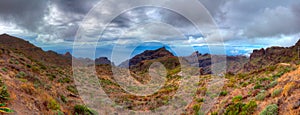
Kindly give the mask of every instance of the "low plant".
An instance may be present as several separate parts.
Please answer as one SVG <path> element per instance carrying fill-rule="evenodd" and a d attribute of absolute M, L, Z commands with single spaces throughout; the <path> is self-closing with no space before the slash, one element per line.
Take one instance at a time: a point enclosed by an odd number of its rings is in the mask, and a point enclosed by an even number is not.
<path fill-rule="evenodd" d="M 91 109 L 84 105 L 75 105 L 74 107 L 74 111 L 76 115 L 97 115 L 97 112 Z"/>
<path fill-rule="evenodd" d="M 2 71 L 7 72 L 8 71 L 7 68 L 3 67 L 5 68 L 2 68 Z"/>
<path fill-rule="evenodd" d="M 71 81 L 71 79 L 67 77 L 63 77 L 65 78 L 60 78 L 58 81 L 58 82 L 63 83 L 70 83 Z"/>
<path fill-rule="evenodd" d="M 193 104 L 193 109 L 196 114 L 200 109 L 201 105 L 200 107 L 200 104 L 195 104 L 194 106 Z"/>
<path fill-rule="evenodd" d="M 271 96 L 274 97 L 275 97 L 281 94 L 281 93 L 283 89 L 281 87 L 280 89 L 276 89 L 272 92 Z"/>
<path fill-rule="evenodd" d="M 250 102 L 246 103 L 247 104 L 240 102 L 242 101 L 233 102 L 233 104 L 229 105 L 226 109 L 225 113 L 223 114 L 228 115 L 249 115 L 253 114 L 253 113 L 257 107 L 257 105 L 255 101 L 251 100 Z"/>
<path fill-rule="evenodd" d="M 62 101 L 62 102 L 67 103 L 68 101 L 68 99 L 63 95 L 60 96 L 60 97 Z"/>
<path fill-rule="evenodd" d="M 261 91 L 260 93 L 255 96 L 255 99 L 259 101 L 260 101 L 264 100 L 266 96 L 266 92 L 265 91 Z"/>
<path fill-rule="evenodd" d="M 6 101 L 10 99 L 10 94 L 8 93 L 7 86 L 3 83 L 1 79 L 0 80 L 0 102 L 2 102 Z"/>
<path fill-rule="evenodd" d="M 233 103 L 241 101 L 243 98 L 241 95 L 237 95 L 239 96 L 236 96 L 232 98 L 232 102 L 235 102 Z"/>
<path fill-rule="evenodd" d="M 69 85 L 68 87 L 67 85 L 67 90 L 75 94 L 78 94 L 78 91 L 75 86 L 73 86 Z"/>
<path fill-rule="evenodd" d="M 220 96 L 226 96 L 228 93 L 229 92 L 225 90 L 220 92 Z"/>
<path fill-rule="evenodd" d="M 278 115 L 278 106 L 275 104 L 270 104 L 272 105 L 268 105 L 264 110 L 260 112 L 260 115 Z"/>
<path fill-rule="evenodd" d="M 263 87 L 262 85 L 257 83 L 253 88 L 254 89 L 259 89 Z"/>
<path fill-rule="evenodd" d="M 15 76 L 18 78 L 22 78 L 26 76 L 26 73 L 22 71 L 21 71 Z"/>
<path fill-rule="evenodd" d="M 273 81 L 265 88 L 268 88 L 266 89 L 271 88 L 277 85 L 279 83 L 276 81 L 277 80 Z"/>
<path fill-rule="evenodd" d="M 0 106 L 0 113 L 6 113 L 7 114 L 15 112 L 11 109 L 7 107 L 6 106 L 4 103 L 1 103 Z"/>
<path fill-rule="evenodd" d="M 55 110 L 60 110 L 60 106 L 57 102 L 57 101 L 51 98 L 48 100 L 47 107 L 48 109 Z"/>

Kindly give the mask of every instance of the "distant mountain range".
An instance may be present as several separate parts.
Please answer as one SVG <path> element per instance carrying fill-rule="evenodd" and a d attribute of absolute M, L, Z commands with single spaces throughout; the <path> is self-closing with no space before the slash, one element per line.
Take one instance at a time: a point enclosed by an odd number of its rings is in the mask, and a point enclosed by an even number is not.
<path fill-rule="evenodd" d="M 299 74 L 300 70 L 300 39 L 294 46 L 288 47 L 271 47 L 266 49 L 254 50 L 250 57 L 240 56 L 231 56 L 204 54 L 199 52 L 195 52 L 188 56 L 177 57 L 164 47 L 153 50 L 147 50 L 139 54 L 117 66 L 106 57 L 99 57 L 94 60 L 87 58 L 75 58 L 68 52 L 64 54 L 59 54 L 52 51 L 45 51 L 22 39 L 5 34 L 0 35 L 0 105 L 6 104 L 10 108 L 14 110 L 14 114 L 44 114 L 48 115 L 57 114 L 75 114 L 82 115 L 87 113 L 92 115 L 96 115 L 92 109 L 87 107 L 80 96 L 73 78 L 72 63 L 94 65 L 101 86 L 107 95 L 119 105 L 124 105 L 125 109 L 144 111 L 154 110 L 157 107 L 167 104 L 177 91 L 182 77 L 181 72 L 181 62 L 189 64 L 193 67 L 199 67 L 201 75 L 192 77 L 199 77 L 198 89 L 188 89 L 197 91 L 191 103 L 186 106 L 186 114 L 197 114 L 201 104 L 205 103 L 205 98 L 209 98 L 206 94 L 211 93 L 207 87 L 209 85 L 212 71 L 211 67 L 213 63 L 223 63 L 225 58 L 227 71 L 224 75 L 224 86 L 221 91 L 218 99 L 209 112 L 211 114 L 225 114 L 238 113 L 257 114 L 269 111 L 269 108 L 274 108 L 273 112 L 281 114 L 292 114 L 299 115 L 300 111 L 300 102 L 299 98 L 300 86 Z M 133 95 L 123 90 L 118 84 L 114 78 L 112 68 L 123 71 L 128 67 L 132 76 L 140 83 L 144 84 L 151 80 L 151 76 L 148 74 L 149 68 L 154 62 L 159 62 L 164 65 L 167 71 L 166 81 L 163 87 L 158 91 L 152 95 L 146 96 L 139 96 Z M 87 81 L 82 82 L 88 86 L 95 87 L 92 83 L 96 81 L 86 80 L 90 75 L 80 75 Z"/>
<path fill-rule="evenodd" d="M 300 39 L 294 46 L 288 47 L 273 47 L 265 49 L 255 50 L 250 54 L 250 58 L 243 56 L 226 56 L 227 67 L 227 72 L 236 73 L 240 71 L 249 71 L 267 66 L 273 65 L 279 63 L 291 62 L 295 63 L 299 63 L 299 55 Z M 100 57 L 93 60 L 86 58 L 76 58 L 72 56 L 69 52 L 63 55 L 57 53 L 53 51 L 46 51 L 46 52 L 30 43 L 20 38 L 14 37 L 7 34 L 2 34 L 4 35 L 0 35 L 0 43 L 2 48 L 7 48 L 23 54 L 27 57 L 34 59 L 39 61 L 62 66 L 71 65 L 72 59 L 78 60 L 83 63 L 90 64 L 95 63 L 96 65 L 105 64 L 109 64 L 115 65 L 106 57 Z M 118 67 L 142 68 L 138 66 L 146 65 L 144 63 L 150 60 L 155 60 L 169 57 L 171 59 L 179 58 L 183 58 L 191 64 L 191 65 L 200 67 L 204 70 L 203 73 L 206 74 L 211 74 L 210 66 L 212 65 L 212 56 L 218 60 L 225 56 L 220 55 L 202 54 L 197 51 L 189 56 L 177 57 L 169 51 L 164 47 L 158 49 L 154 50 L 147 50 L 121 63 Z M 174 66 L 180 65 L 179 61 L 175 61 Z M 197 57 L 199 60 L 193 60 L 193 57 Z"/>

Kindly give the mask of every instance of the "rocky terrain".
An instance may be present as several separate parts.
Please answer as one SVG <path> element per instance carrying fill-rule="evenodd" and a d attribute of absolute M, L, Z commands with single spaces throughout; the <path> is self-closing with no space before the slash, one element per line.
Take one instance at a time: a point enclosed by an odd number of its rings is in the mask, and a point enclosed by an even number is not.
<path fill-rule="evenodd" d="M 210 97 L 206 96 L 214 89 L 208 89 L 207 87 L 211 80 L 217 76 L 211 75 L 212 56 L 216 56 L 214 62 L 218 63 L 222 63 L 224 56 L 217 55 L 203 54 L 196 52 L 190 56 L 182 57 L 175 56 L 169 51 L 163 47 L 156 50 L 149 50 L 137 55 L 123 63 L 118 67 L 113 64 L 106 57 L 101 57 L 94 60 L 86 58 L 75 58 L 69 53 L 63 54 L 58 54 L 52 51 L 44 51 L 30 43 L 19 38 L 5 34 L 0 36 L 0 113 L 8 112 L 12 114 L 56 114 L 60 115 L 64 114 L 69 115 L 69 114 L 88 115 L 97 114 L 97 112 L 84 105 L 73 79 L 72 66 L 72 58 L 76 63 L 89 64 L 95 63 L 98 78 L 101 86 L 111 99 L 126 109 L 149 111 L 156 111 L 156 108 L 170 103 L 170 99 L 174 99 L 174 96 L 179 88 L 182 78 L 189 77 L 195 77 L 199 78 L 196 88 L 187 90 L 196 90 L 191 103 L 182 102 L 179 100 L 181 104 L 186 104 L 184 113 L 179 113 L 185 115 L 193 114 L 201 114 L 203 106 Z M 218 94 L 213 96 L 218 99 L 207 114 L 214 115 L 250 115 L 254 114 L 265 115 L 275 114 L 300 115 L 300 64 L 298 49 L 300 46 L 300 41 L 293 46 L 285 48 L 281 47 L 274 47 L 258 50 L 254 50 L 249 59 L 243 56 L 226 56 L 227 65 L 227 71 L 224 75 L 224 82 L 223 86 Z M 125 67 L 129 67 L 131 76 L 135 78 L 139 84 L 145 84 L 151 80 L 151 76 L 148 73 L 155 62 L 159 62 L 166 68 L 166 81 L 163 87 L 153 94 L 146 96 L 139 96 L 130 94 L 120 87 L 114 78 L 112 69 L 123 71 Z M 192 76 L 184 76 L 182 69 L 197 73 L 201 70 L 202 74 L 195 74 Z M 182 63 L 186 63 L 190 65 L 182 67 Z M 2 111 L 1 107 L 9 110 Z M 196 71 L 191 71 L 196 68 Z"/>
<path fill-rule="evenodd" d="M 245 71 L 249 71 L 262 68 L 269 66 L 275 65 L 279 63 L 287 63 L 300 64 L 299 57 L 300 59 L 300 53 L 299 55 L 300 49 L 300 39 L 294 46 L 288 47 L 271 47 L 266 49 L 254 50 L 252 54 L 250 56 L 250 61 L 245 65 L 244 69 Z"/>

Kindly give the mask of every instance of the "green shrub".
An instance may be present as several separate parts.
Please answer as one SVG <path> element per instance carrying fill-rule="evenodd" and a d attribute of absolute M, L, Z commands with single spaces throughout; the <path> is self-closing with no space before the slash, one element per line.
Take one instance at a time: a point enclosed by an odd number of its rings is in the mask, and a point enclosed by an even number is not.
<path fill-rule="evenodd" d="M 32 68 L 31 68 L 33 72 L 40 72 L 40 68 L 36 66 L 32 66 Z"/>
<path fill-rule="evenodd" d="M 259 89 L 263 87 L 262 85 L 258 84 L 256 84 L 253 89 Z"/>
<path fill-rule="evenodd" d="M 268 88 L 266 89 L 271 88 L 277 85 L 279 83 L 276 81 L 277 80 L 273 81 L 265 88 Z"/>
<path fill-rule="evenodd" d="M 26 64 L 26 67 L 31 68 L 32 66 L 28 64 Z"/>
<path fill-rule="evenodd" d="M 4 106 L 7 106 L 3 103 L 1 103 L 0 106 L 0 113 L 7 113 L 7 114 L 15 112 L 13 110 L 7 107 Z"/>
<path fill-rule="evenodd" d="M 234 102 L 234 104 L 230 105 L 226 108 L 226 110 L 224 114 L 227 115 L 249 115 L 253 114 L 253 113 L 257 107 L 257 105 L 255 101 L 251 101 L 246 104 L 243 103 L 239 101 L 240 102 Z"/>
<path fill-rule="evenodd" d="M 71 81 L 71 79 L 67 77 L 63 78 L 60 78 L 58 81 L 58 82 L 63 83 L 70 83 Z"/>
<path fill-rule="evenodd" d="M 260 115 L 278 115 L 278 106 L 275 104 L 270 104 L 272 105 L 268 105 L 263 111 L 261 111 Z"/>
<path fill-rule="evenodd" d="M 236 96 L 232 98 L 232 102 L 235 102 L 233 103 L 241 101 L 243 98 L 240 94 L 239 96 Z"/>
<path fill-rule="evenodd" d="M 204 102 L 206 100 L 203 98 L 198 98 L 195 100 L 199 103 Z"/>
<path fill-rule="evenodd" d="M 3 67 L 5 68 L 2 68 L 2 71 L 7 72 L 8 71 L 7 68 Z"/>
<path fill-rule="evenodd" d="M 76 115 L 78 114 L 81 115 L 97 115 L 97 112 L 91 109 L 84 105 L 75 105 L 74 107 L 74 111 Z"/>
<path fill-rule="evenodd" d="M 269 80 L 269 78 L 263 77 L 262 78 L 258 78 L 258 80 L 261 84 L 261 82 Z"/>
<path fill-rule="evenodd" d="M 282 94 L 280 93 L 284 90 L 281 88 L 280 89 L 276 89 L 272 92 L 271 96 L 274 97 L 278 96 L 280 94 Z"/>
<path fill-rule="evenodd" d="M 218 112 L 212 112 L 211 115 L 218 115 Z"/>
<path fill-rule="evenodd" d="M 242 79 L 246 77 L 248 75 L 240 73 L 236 76 L 238 76 L 238 78 Z"/>
<path fill-rule="evenodd" d="M 56 75 L 52 74 L 47 74 L 48 78 L 52 81 L 56 78 Z"/>
<path fill-rule="evenodd" d="M 67 90 L 75 94 L 78 94 L 78 92 L 75 86 L 67 86 Z"/>
<path fill-rule="evenodd" d="M 266 92 L 265 91 L 261 91 L 260 93 L 255 96 L 255 99 L 259 101 L 260 101 L 264 100 L 266 96 Z"/>
<path fill-rule="evenodd" d="M 50 99 L 47 104 L 47 108 L 53 110 L 60 110 L 60 106 L 57 102 L 56 100 L 52 99 Z"/>
<path fill-rule="evenodd" d="M 67 98 L 63 95 L 59 96 L 61 97 L 62 102 L 67 103 L 68 102 Z"/>
<path fill-rule="evenodd" d="M 200 109 L 200 105 L 199 104 L 195 104 L 194 106 L 193 104 L 193 109 L 196 114 Z"/>
<path fill-rule="evenodd" d="M 0 102 L 2 102 L 6 101 L 10 99 L 10 94 L 8 92 L 7 87 L 2 81 L 0 77 Z"/>
<path fill-rule="evenodd" d="M 229 92 L 225 90 L 225 91 L 220 92 L 220 96 L 226 96 L 228 93 Z"/>
<path fill-rule="evenodd" d="M 15 77 L 20 78 L 22 78 L 26 76 L 26 73 L 22 71 L 18 73 Z"/>

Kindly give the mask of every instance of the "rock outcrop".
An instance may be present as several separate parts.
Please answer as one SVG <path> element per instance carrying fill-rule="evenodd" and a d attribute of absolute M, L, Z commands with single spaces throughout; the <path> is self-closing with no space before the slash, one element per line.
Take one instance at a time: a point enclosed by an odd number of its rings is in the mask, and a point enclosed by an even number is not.
<path fill-rule="evenodd" d="M 274 65 L 278 63 L 288 63 L 297 64 L 300 62 L 299 58 L 300 40 L 293 46 L 289 47 L 272 47 L 264 49 L 257 50 L 253 50 L 253 52 L 250 56 L 250 60 L 249 61 L 244 67 L 244 71 L 249 71 L 266 67 L 266 66 L 270 66 Z"/>

